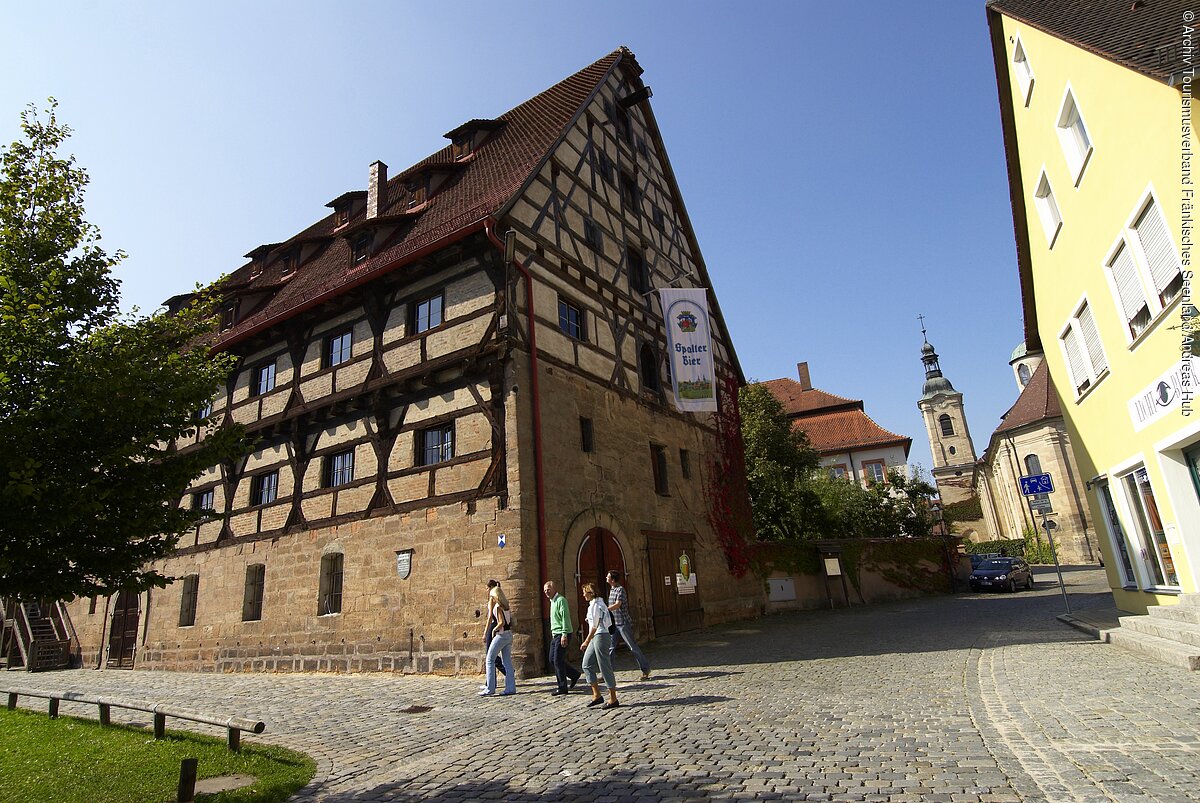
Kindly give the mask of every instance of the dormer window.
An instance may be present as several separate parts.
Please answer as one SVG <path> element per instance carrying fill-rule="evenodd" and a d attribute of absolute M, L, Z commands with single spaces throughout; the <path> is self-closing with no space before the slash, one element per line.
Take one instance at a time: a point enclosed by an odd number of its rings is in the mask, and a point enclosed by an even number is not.
<path fill-rule="evenodd" d="M 236 321 L 236 303 L 232 303 L 224 306 L 221 311 L 221 330 L 224 331 L 232 328 Z"/>
<path fill-rule="evenodd" d="M 334 225 L 336 229 L 344 226 L 349 222 L 351 206 L 348 202 L 339 205 L 335 207 L 334 218 Z"/>
<path fill-rule="evenodd" d="M 366 261 L 369 257 L 373 236 L 372 232 L 364 232 L 354 237 L 351 244 L 352 258 L 352 264 L 357 265 Z"/>
<path fill-rule="evenodd" d="M 420 178 L 409 182 L 406 186 L 406 190 L 409 195 L 408 207 L 412 208 L 423 204 L 427 198 L 427 182 L 424 176 Z"/>
<path fill-rule="evenodd" d="M 451 148 L 451 156 L 457 161 L 465 158 L 473 152 L 473 137 L 468 134 L 464 135 L 460 135 L 453 140 Z"/>
<path fill-rule="evenodd" d="M 299 247 L 285 251 L 281 257 L 280 262 L 280 268 L 281 276 L 287 276 L 292 274 L 297 269 L 299 258 Z"/>
<path fill-rule="evenodd" d="M 503 127 L 504 122 L 500 120 L 478 119 L 473 119 L 448 132 L 444 136 L 451 141 L 451 157 L 456 161 L 464 161 L 473 155 L 487 138 L 489 134 Z"/>

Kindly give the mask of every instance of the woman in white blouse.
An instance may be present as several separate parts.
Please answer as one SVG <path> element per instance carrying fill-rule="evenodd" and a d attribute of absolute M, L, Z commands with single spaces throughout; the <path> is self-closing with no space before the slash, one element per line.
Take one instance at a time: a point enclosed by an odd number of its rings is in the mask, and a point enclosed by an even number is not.
<path fill-rule="evenodd" d="M 608 627 L 612 624 L 611 614 L 602 599 L 598 597 L 596 587 L 593 583 L 587 583 L 582 586 L 583 595 L 588 604 L 586 615 L 589 631 L 581 646 L 584 650 L 582 666 L 583 671 L 592 691 L 592 699 L 587 705 L 591 707 L 603 704 L 602 709 L 607 710 L 620 706 L 616 692 L 616 684 L 609 652 L 611 637 Z M 605 704 L 600 691 L 598 675 L 602 675 L 608 691 L 609 700 Z"/>

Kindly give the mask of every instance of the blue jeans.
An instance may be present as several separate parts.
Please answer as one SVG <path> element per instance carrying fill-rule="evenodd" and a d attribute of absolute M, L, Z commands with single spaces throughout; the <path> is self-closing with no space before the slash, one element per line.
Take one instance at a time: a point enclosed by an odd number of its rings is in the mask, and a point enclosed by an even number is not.
<path fill-rule="evenodd" d="M 621 638 L 628 647 L 638 664 L 643 674 L 648 674 L 650 670 L 650 664 L 640 649 L 633 635 L 632 623 L 627 622 L 616 626 L 617 632 L 611 640 L 611 645 L 609 649 L 610 665 L 611 665 L 617 644 L 617 637 Z"/>
<path fill-rule="evenodd" d="M 495 693 L 497 684 L 495 663 L 497 655 L 501 655 L 505 676 L 505 685 L 504 694 L 515 694 L 515 678 L 512 663 L 512 644 L 513 638 L 511 630 L 507 630 L 494 635 L 486 655 L 486 690 L 489 695 Z"/>
<path fill-rule="evenodd" d="M 611 662 L 611 636 L 605 631 L 599 631 L 592 639 L 585 651 L 582 664 L 582 670 L 589 685 L 597 684 L 598 674 L 602 675 L 607 688 L 615 691 L 616 685 Z"/>

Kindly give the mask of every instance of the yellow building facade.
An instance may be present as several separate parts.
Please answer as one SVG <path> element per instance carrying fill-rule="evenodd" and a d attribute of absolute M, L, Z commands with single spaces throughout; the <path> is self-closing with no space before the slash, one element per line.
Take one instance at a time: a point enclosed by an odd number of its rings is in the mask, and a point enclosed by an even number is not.
<path fill-rule="evenodd" d="M 1044 352 L 1082 478 L 1117 606 L 1140 613 L 1200 590 L 1200 415 L 1194 407 L 1191 353 L 1184 316 L 1191 308 L 1191 183 L 1187 174 L 1191 83 L 1184 51 L 1188 10 L 1182 3 L 1098 3 L 1083 9 L 1067 4 L 995 0 L 988 8 L 1010 181 L 1027 342 Z"/>

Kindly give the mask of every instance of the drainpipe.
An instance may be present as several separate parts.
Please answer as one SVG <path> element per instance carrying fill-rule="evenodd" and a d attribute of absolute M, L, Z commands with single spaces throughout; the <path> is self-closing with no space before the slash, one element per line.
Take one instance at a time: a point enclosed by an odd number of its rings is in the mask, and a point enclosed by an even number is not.
<path fill-rule="evenodd" d="M 495 232 L 495 219 L 489 216 L 484 224 L 484 230 L 488 238 L 501 252 L 514 268 L 520 271 L 524 280 L 527 312 L 527 328 L 529 336 L 533 426 L 534 458 L 538 553 L 538 578 L 537 595 L 542 601 L 542 620 L 549 618 L 548 602 L 541 591 L 546 581 L 547 556 L 546 551 L 542 421 L 541 423 L 538 354 L 536 342 L 536 327 L 532 277 L 525 265 L 513 255 L 509 256 L 505 243 L 498 238 Z"/>

